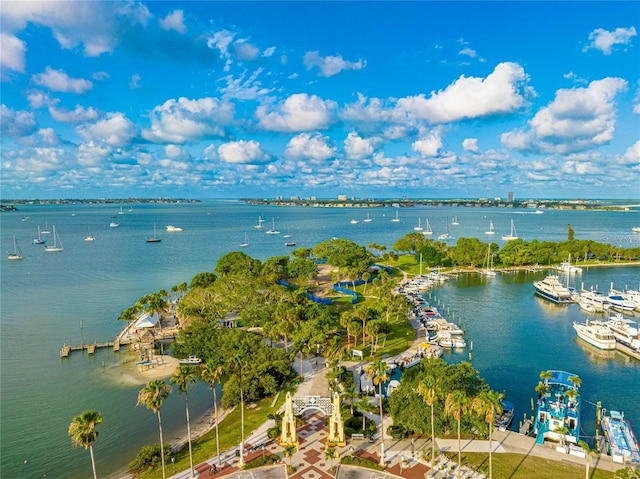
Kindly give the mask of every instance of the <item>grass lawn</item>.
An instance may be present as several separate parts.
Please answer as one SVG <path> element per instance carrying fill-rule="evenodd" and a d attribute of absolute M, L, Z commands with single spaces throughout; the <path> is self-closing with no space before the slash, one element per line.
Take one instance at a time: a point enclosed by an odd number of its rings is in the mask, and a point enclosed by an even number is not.
<path fill-rule="evenodd" d="M 268 420 L 268 415 L 276 412 L 285 403 L 286 392 L 294 390 L 289 388 L 281 391 L 276 402 L 272 408 L 273 397 L 266 398 L 255 404 L 245 405 L 245 441 L 252 432 Z M 241 408 L 237 407 L 229 413 L 219 425 L 219 438 L 221 455 L 234 448 L 238 449 L 241 437 Z M 215 428 L 196 440 L 192 441 L 193 461 L 194 467 L 208 459 L 216 456 Z M 189 469 L 189 452 L 188 447 L 186 443 L 184 448 L 175 455 L 175 470 L 180 471 Z M 162 475 L 161 467 L 138 476 L 143 479 L 160 479 Z M 166 471 L 168 476 L 173 474 L 173 465 L 166 457 Z"/>
<path fill-rule="evenodd" d="M 517 454 L 501 453 L 492 455 L 493 469 L 493 479 L 585 479 L 585 466 L 581 466 L 532 456 L 525 456 Z M 462 459 L 463 465 L 467 465 L 488 476 L 488 454 L 482 453 L 462 453 Z M 589 479 L 613 479 L 615 473 L 593 468 L 594 459 L 592 459 L 592 465 L 589 470 Z M 447 456 L 457 462 L 457 454 L 448 452 Z"/>

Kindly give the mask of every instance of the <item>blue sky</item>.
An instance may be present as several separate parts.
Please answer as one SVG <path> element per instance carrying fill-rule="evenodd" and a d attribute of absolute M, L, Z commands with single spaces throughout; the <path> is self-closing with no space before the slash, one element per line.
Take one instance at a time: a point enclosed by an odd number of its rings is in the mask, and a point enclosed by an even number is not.
<path fill-rule="evenodd" d="M 0 22 L 2 198 L 188 197 L 211 198 L 298 196 L 334 197 L 339 194 L 360 197 L 496 197 L 513 190 L 516 197 L 640 198 L 640 9 L 637 2 L 308 2 L 47 2 L 2 2 Z"/>

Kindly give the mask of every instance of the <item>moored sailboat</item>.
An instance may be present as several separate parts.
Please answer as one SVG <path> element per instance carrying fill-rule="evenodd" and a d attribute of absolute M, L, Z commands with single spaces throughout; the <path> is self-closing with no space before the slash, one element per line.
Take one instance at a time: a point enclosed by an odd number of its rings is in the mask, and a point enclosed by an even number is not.
<path fill-rule="evenodd" d="M 32 241 L 33 244 L 44 244 L 45 242 L 41 237 L 41 232 L 39 224 L 37 228 L 38 234 L 37 238 L 34 238 Z"/>
<path fill-rule="evenodd" d="M 490 220 L 489 230 L 484 232 L 487 235 L 493 235 L 495 234 L 493 222 Z"/>
<path fill-rule="evenodd" d="M 513 219 L 511 219 L 511 226 L 510 233 L 507 235 L 502 235 L 502 240 L 505 241 L 509 241 L 513 240 L 518 239 L 517 232 L 514 223 Z"/>
<path fill-rule="evenodd" d="M 23 258 L 19 249 L 17 245 L 16 237 L 17 236 L 13 235 L 13 245 L 14 247 L 13 252 L 8 254 L 7 258 L 10 260 L 22 260 Z"/>
<path fill-rule="evenodd" d="M 53 245 L 45 245 L 43 249 L 47 252 L 62 252 L 64 249 L 61 240 L 58 235 L 56 229 L 55 224 L 53 227 L 53 236 L 54 240 Z"/>
<path fill-rule="evenodd" d="M 154 233 L 153 237 L 149 238 L 146 239 L 146 242 L 149 243 L 157 243 L 161 242 L 161 240 L 158 236 L 157 238 L 156 224 L 154 222 Z"/>
<path fill-rule="evenodd" d="M 433 234 L 431 226 L 429 222 L 429 220 L 427 217 L 426 221 L 426 225 L 423 231 L 422 232 L 423 235 L 431 235 Z"/>

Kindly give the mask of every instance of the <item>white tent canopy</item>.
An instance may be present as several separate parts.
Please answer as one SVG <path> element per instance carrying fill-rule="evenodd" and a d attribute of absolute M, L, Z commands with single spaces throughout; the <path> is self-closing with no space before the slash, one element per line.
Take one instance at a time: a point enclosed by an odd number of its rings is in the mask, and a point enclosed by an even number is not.
<path fill-rule="evenodd" d="M 158 323 L 159 317 L 158 313 L 154 313 L 151 315 L 148 311 L 139 317 L 133 327 L 140 329 L 147 328 L 153 328 Z"/>

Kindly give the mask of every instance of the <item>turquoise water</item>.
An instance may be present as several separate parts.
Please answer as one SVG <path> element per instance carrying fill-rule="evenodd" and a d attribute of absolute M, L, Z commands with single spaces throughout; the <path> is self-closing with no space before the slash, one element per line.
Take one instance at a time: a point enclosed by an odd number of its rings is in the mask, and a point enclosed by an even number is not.
<path fill-rule="evenodd" d="M 125 203 L 123 215 L 117 215 L 119 205 L 24 206 L 16 213 L 1 213 L 0 339 L 1 353 L 1 476 L 9 478 L 85 478 L 91 467 L 87 451 L 73 448 L 66 432 L 72 417 L 89 408 L 99 410 L 105 417 L 94 449 L 100 477 L 118 476 L 142 445 L 158 441 L 157 420 L 153 413 L 135 405 L 140 385 L 133 382 L 121 363 L 123 355 L 104 350 L 92 357 L 75 352 L 68 361 L 58 358 L 62 343 L 112 339 L 124 325 L 115 318 L 142 295 L 186 281 L 201 271 L 212 271 L 220 255 L 237 249 L 247 232 L 250 245 L 242 251 L 259 259 L 289 253 L 282 236 L 289 231 L 299 246 L 311 246 L 335 236 L 346 237 L 361 244 L 382 243 L 391 249 L 392 243 L 428 217 L 436 235 L 444 231 L 444 222 L 456 214 L 460 225 L 449 229 L 454 236 L 483 236 L 490 219 L 495 223 L 497 242 L 513 217 L 520 238 L 560 240 L 566 237 L 565 225 L 570 222 L 578 237 L 626 245 L 640 241 L 630 230 L 640 224 L 639 213 L 613 213 L 582 211 L 547 211 L 543 215 L 523 214 L 501 209 L 452 208 L 401 208 L 399 224 L 389 220 L 396 215 L 393 209 L 341 209 L 252 206 L 232 201 L 209 201 L 198 204 L 162 204 L 134 205 L 131 213 Z M 604 361 L 575 341 L 571 321 L 578 308 L 558 309 L 533 297 L 531 283 L 535 276 L 494 277 L 490 285 L 481 285 L 478 278 L 459 278 L 457 288 L 450 282 L 435 292 L 466 322 L 470 340 L 474 340 L 474 364 L 495 389 L 505 389 L 521 413 L 528 404 L 540 369 L 562 369 L 574 371 L 583 377 L 583 397 L 624 411 L 640 429 L 640 418 L 631 398 L 638 397 L 639 363 L 620 357 Z M 162 408 L 165 441 L 184 433 L 184 399 L 174 392 Z M 613 268 L 585 273 L 585 279 L 595 274 L 602 290 L 613 280 L 618 287 L 639 284 L 640 269 Z M 44 224 L 55 225 L 66 249 L 61 253 L 47 253 L 30 242 Z M 211 403 L 211 391 L 201 383 L 189 395 L 192 417 L 200 416 Z M 261 214 L 268 229 L 274 218 L 281 235 L 264 235 L 253 228 Z M 24 256 L 23 261 L 9 262 L 5 253 L 12 250 L 14 233 Z M 163 242 L 150 245 L 144 240 L 152 235 L 155 222 Z M 166 233 L 165 226 L 170 224 L 184 228 L 182 233 Z M 95 242 L 85 242 L 89 226 Z M 109 228 L 110 220 L 120 222 L 119 228 Z M 368 212 L 374 221 L 362 223 Z"/>

